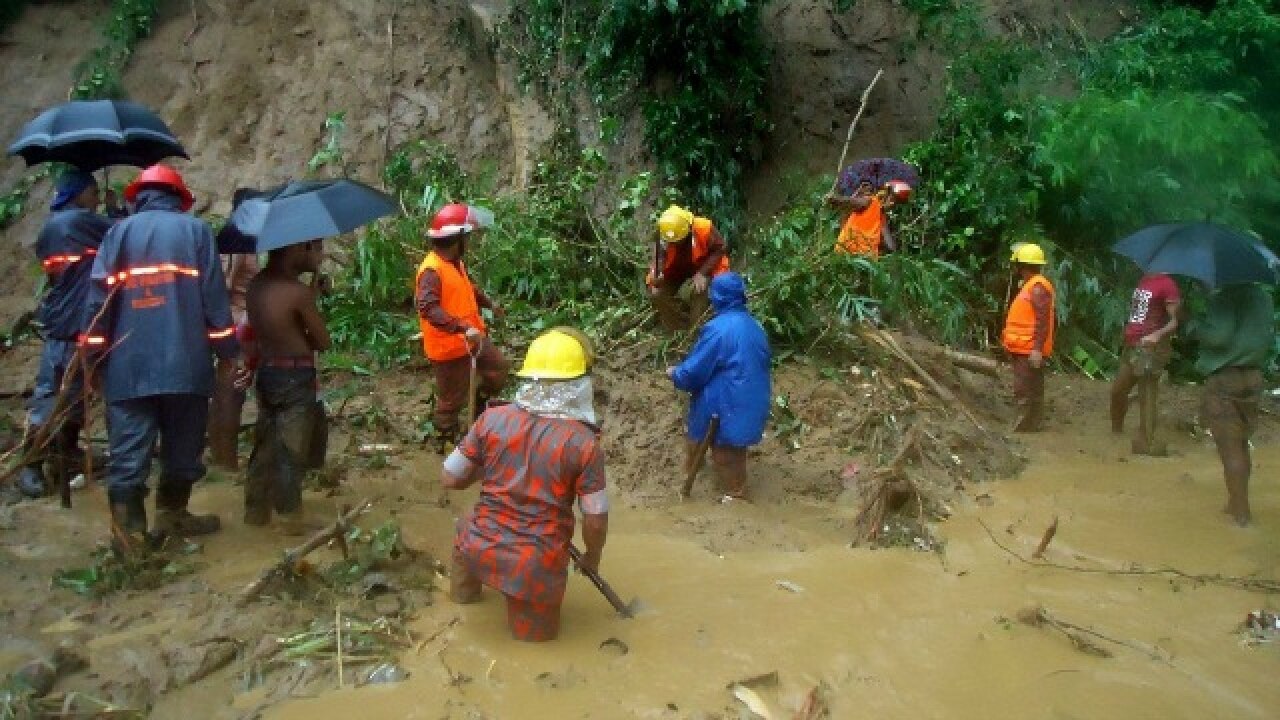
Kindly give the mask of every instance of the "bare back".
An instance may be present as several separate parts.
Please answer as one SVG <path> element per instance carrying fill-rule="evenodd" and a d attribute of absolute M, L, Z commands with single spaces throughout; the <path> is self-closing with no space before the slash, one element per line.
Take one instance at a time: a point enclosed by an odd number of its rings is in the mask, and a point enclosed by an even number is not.
<path fill-rule="evenodd" d="M 316 305 L 316 298 L 313 289 L 295 278 L 272 272 L 268 269 L 261 272 L 251 281 L 247 294 L 247 313 L 255 334 L 259 354 L 262 358 L 307 356 L 330 348 L 330 339 Z"/>

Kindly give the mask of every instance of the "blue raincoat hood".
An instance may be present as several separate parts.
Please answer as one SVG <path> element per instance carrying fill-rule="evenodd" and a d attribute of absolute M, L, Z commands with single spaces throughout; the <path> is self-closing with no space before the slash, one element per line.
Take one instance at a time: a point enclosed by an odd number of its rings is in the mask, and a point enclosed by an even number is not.
<path fill-rule="evenodd" d="M 715 276 L 710 285 L 709 296 L 712 307 L 718 313 L 738 307 L 745 307 L 746 301 L 745 283 L 742 277 L 736 273 L 731 271 Z"/>

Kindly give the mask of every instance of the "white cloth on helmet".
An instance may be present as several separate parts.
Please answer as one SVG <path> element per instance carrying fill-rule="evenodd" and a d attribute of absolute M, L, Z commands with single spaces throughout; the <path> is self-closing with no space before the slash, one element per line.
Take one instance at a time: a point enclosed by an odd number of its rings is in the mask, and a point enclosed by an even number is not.
<path fill-rule="evenodd" d="M 522 383 L 516 393 L 514 401 L 517 406 L 538 416 L 571 419 L 597 425 L 597 417 L 593 404 L 593 387 L 590 375 L 568 380 L 528 380 Z"/>

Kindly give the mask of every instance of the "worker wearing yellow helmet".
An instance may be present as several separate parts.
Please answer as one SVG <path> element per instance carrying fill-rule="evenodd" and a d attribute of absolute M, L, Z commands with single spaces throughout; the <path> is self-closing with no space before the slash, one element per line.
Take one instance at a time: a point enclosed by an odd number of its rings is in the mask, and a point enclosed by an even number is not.
<path fill-rule="evenodd" d="M 590 370 L 593 355 L 587 338 L 576 330 L 559 327 L 542 334 L 531 343 L 518 375 L 522 380 L 512 403 L 486 409 L 443 465 L 441 475 L 445 488 L 463 489 L 479 481 L 481 492 L 473 511 L 459 522 L 454 545 L 449 595 L 456 604 L 478 602 L 485 584 L 506 597 L 508 624 L 516 640 L 545 641 L 557 637 L 575 526 L 574 503 L 582 514 L 582 538 L 585 551 L 577 564 L 585 570 L 598 571 L 607 536 L 609 504 L 605 485 L 605 459 L 599 435 Z"/>
<path fill-rule="evenodd" d="M 1002 344 L 1011 357 L 1013 377 L 1013 394 L 1020 413 L 1014 432 L 1034 432 L 1042 429 L 1044 421 L 1044 360 L 1052 355 L 1056 328 L 1055 309 L 1055 291 L 1052 283 L 1042 274 L 1046 261 L 1044 250 L 1038 245 L 1030 243 L 1020 243 L 1015 245 L 1010 259 L 1019 278 L 1020 288 L 1008 311 L 1002 337 Z"/>
<path fill-rule="evenodd" d="M 707 291 L 711 278 L 729 270 L 726 243 L 709 218 L 695 216 L 691 211 L 673 204 L 660 215 L 657 225 L 657 238 L 646 281 L 655 309 L 664 328 L 674 331 L 698 322 L 708 308 Z M 677 294 L 686 281 L 692 280 L 692 285 L 687 320 L 677 298 Z"/>

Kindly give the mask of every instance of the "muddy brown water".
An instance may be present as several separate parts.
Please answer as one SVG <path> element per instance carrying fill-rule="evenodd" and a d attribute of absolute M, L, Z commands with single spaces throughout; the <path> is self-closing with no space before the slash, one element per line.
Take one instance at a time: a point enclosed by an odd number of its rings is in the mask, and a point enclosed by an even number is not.
<path fill-rule="evenodd" d="M 585 578 L 572 577 L 565 603 L 563 636 L 556 642 L 528 646 L 507 637 L 503 604 L 491 591 L 478 606 L 454 607 L 440 593 L 409 625 L 416 638 L 438 637 L 401 658 L 411 677 L 399 684 L 339 689 L 269 705 L 262 716 L 279 720 L 345 718 L 749 718 L 726 687 L 736 680 L 776 671 L 778 683 L 758 689 L 775 718 L 791 718 L 811 688 L 824 683 L 833 718 L 1271 718 L 1280 716 L 1280 646 L 1243 647 L 1236 629 L 1249 610 L 1280 607 L 1278 596 L 1159 576 L 1135 577 L 1031 567 L 1009 556 L 989 539 L 979 520 L 1016 551 L 1029 555 L 1055 514 L 1061 525 L 1046 557 L 1056 563 L 1109 568 L 1173 566 L 1187 572 L 1280 578 L 1280 446 L 1266 445 L 1256 451 L 1255 528 L 1236 529 L 1219 512 L 1223 495 L 1216 458 L 1204 438 L 1176 437 L 1173 458 L 1128 458 L 1125 441 L 1078 426 L 1029 440 L 1030 465 L 1019 478 L 969 487 L 939 530 L 947 541 L 944 553 L 851 549 L 845 544 L 853 509 L 822 502 L 720 506 L 704 501 L 668 504 L 616 502 L 602 571 L 625 599 L 640 597 L 647 609 L 632 621 L 617 618 Z M 459 494 L 447 509 L 434 506 L 437 461 L 427 454 L 396 458 L 392 470 L 358 479 L 347 496 L 374 496 L 399 518 L 409 543 L 441 556 L 448 547 L 453 519 L 475 495 Z M 238 523 L 239 489 L 225 481 L 201 488 L 194 504 L 221 512 L 229 527 L 206 545 L 200 579 L 219 593 L 234 593 L 288 542 L 268 530 L 247 529 Z M 42 504 L 22 506 L 15 528 L 0 533 L 3 562 L 45 557 L 50 562 L 83 561 L 83 550 L 60 550 L 41 538 L 96 535 L 101 497 L 88 490 L 71 514 Z M 207 680 L 157 697 L 152 718 L 230 718 L 248 716 L 264 705 L 266 689 L 241 692 L 240 662 Z M 130 646 L 198 632 L 214 597 L 192 597 L 171 611 L 157 610 L 86 642 L 91 661 L 99 668 Z M 1100 658 L 1080 653 L 1059 633 L 1018 623 L 1017 612 L 1035 605 L 1139 649 L 1097 641 L 1115 656 Z M 29 609 L 34 627 L 11 628 L 0 648 L 0 671 L 29 657 L 31 634 L 56 638 L 75 624 Z M 0 588 L 7 608 L 30 604 L 29 586 L 13 583 Z M 316 513 L 332 513 L 334 501 L 307 498 Z M 26 521 L 39 535 L 19 531 Z"/>
<path fill-rule="evenodd" d="M 632 621 L 615 618 L 585 579 L 573 578 L 566 599 L 563 637 L 550 645 L 523 645 L 507 638 L 502 603 L 492 593 L 478 606 L 435 608 L 413 626 L 417 635 L 429 635 L 455 616 L 461 621 L 444 639 L 404 658 L 412 677 L 402 684 L 335 691 L 282 704 L 266 715 L 279 720 L 330 718 L 635 718 L 740 717 L 726 685 L 738 679 L 777 671 L 779 684 L 760 691 L 778 718 L 790 718 L 812 686 L 825 682 L 834 718 L 1271 718 L 1280 716 L 1280 655 L 1276 647 L 1242 648 L 1235 630 L 1247 611 L 1277 604 L 1274 596 L 1162 577 L 1123 577 L 1025 566 L 994 546 L 978 521 L 984 521 L 1006 544 L 1029 555 L 1055 513 L 1061 528 L 1047 555 L 1054 562 L 1102 567 L 1171 566 L 1188 571 L 1280 577 L 1280 493 L 1274 485 L 1280 447 L 1257 452 L 1256 529 L 1236 530 L 1216 511 L 1223 501 L 1216 460 L 1206 445 L 1186 444 L 1173 459 L 1124 459 L 1123 443 L 1100 434 L 1065 446 L 1056 435 L 1033 440 L 1033 462 L 1022 478 L 983 487 L 995 504 L 962 508 L 942 527 L 948 541 L 944 555 L 903 551 L 849 550 L 838 533 L 815 531 L 805 552 L 764 549 L 711 552 L 705 542 L 664 531 L 674 511 L 702 515 L 726 532 L 761 521 L 810 524 L 830 506 L 718 507 L 616 511 L 603 570 L 625 598 L 638 594 L 649 609 Z M 1169 662 L 1100 640 L 1115 656 L 1107 659 L 1080 654 L 1058 633 L 1017 623 L 1018 610 L 1038 604 L 1064 619 L 1157 653 Z M 600 644 L 613 637 L 630 649 L 624 656 Z M 453 687 L 449 674 L 470 679 Z M 801 592 L 778 587 L 787 580 Z"/>

